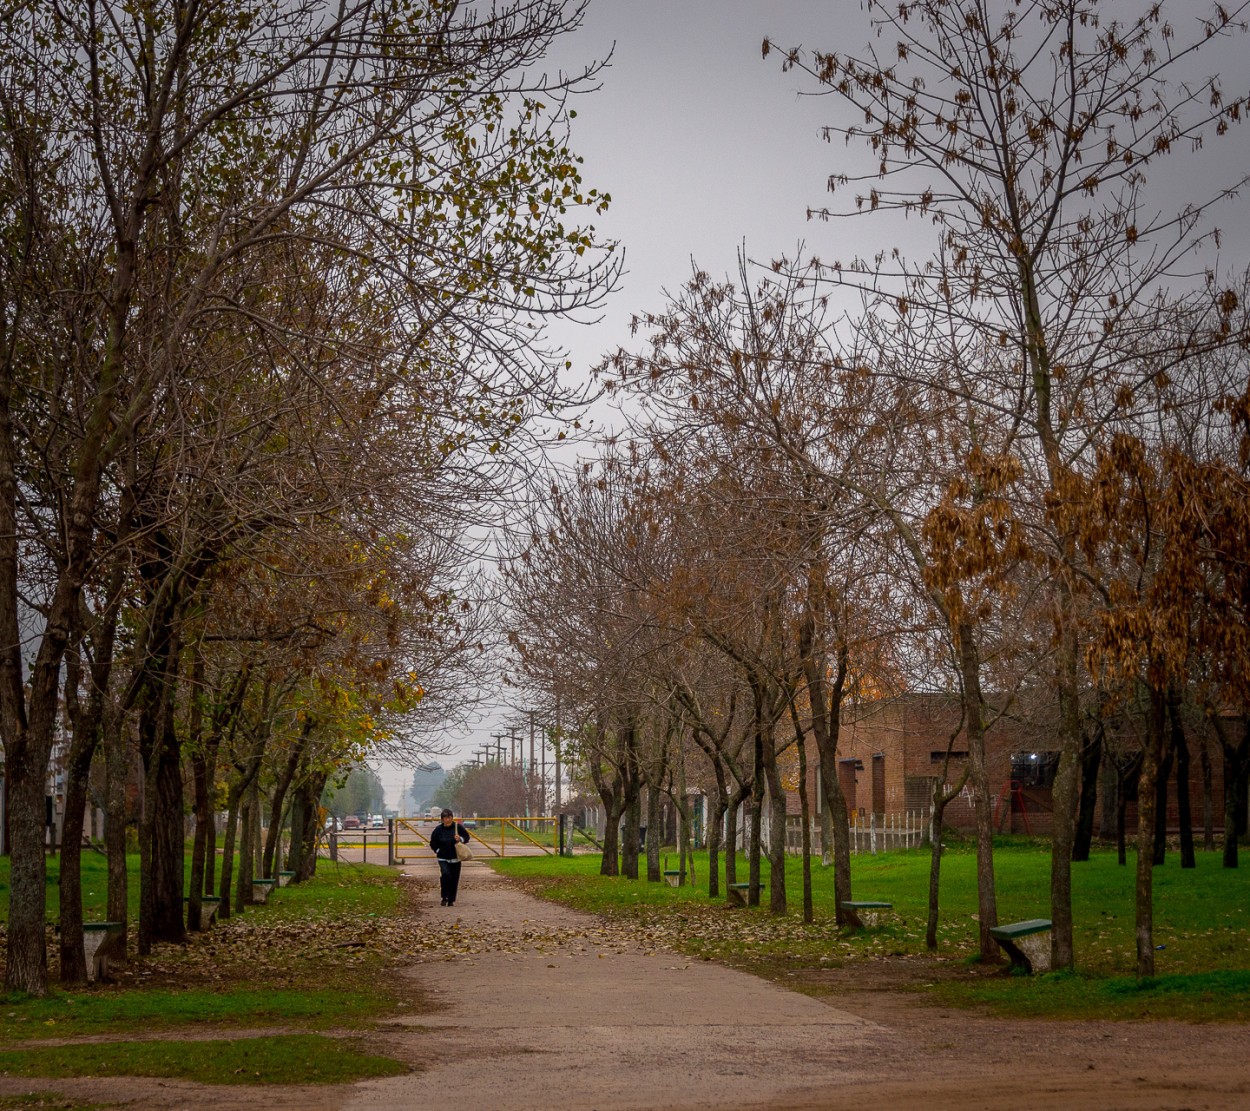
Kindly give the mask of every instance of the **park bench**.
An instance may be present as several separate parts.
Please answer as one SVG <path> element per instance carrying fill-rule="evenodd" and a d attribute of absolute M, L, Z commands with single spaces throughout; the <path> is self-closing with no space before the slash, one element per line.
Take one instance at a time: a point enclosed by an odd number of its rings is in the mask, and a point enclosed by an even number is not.
<path fill-rule="evenodd" d="M 106 978 L 108 973 L 108 964 L 110 957 L 116 957 L 124 953 L 125 937 L 125 927 L 121 922 L 105 921 L 84 923 L 84 950 L 88 981 L 93 982 Z"/>
<path fill-rule="evenodd" d="M 285 887 L 291 882 L 295 875 L 294 871 L 286 870 L 279 872 L 277 876 L 278 884 L 279 887 Z"/>
<path fill-rule="evenodd" d="M 1051 920 L 1033 919 L 991 927 L 990 933 L 999 946 L 1008 954 L 1013 969 L 1020 968 L 1028 973 L 1049 971 L 1051 966 Z"/>
<path fill-rule="evenodd" d="M 277 884 L 277 880 L 273 878 L 254 878 L 252 882 L 252 900 L 253 904 L 264 904 Z"/>
<path fill-rule="evenodd" d="M 671 887 L 677 887 L 681 885 L 682 872 L 679 870 L 664 870 L 663 875 L 665 880 Z"/>
<path fill-rule="evenodd" d="M 892 910 L 892 903 L 883 901 L 865 900 L 846 900 L 841 902 L 842 908 L 852 913 L 864 927 L 874 927 L 880 924 Z"/>
<path fill-rule="evenodd" d="M 203 931 L 208 929 L 215 921 L 221 901 L 217 896 L 201 896 L 199 930 Z M 190 898 L 184 898 L 184 903 L 190 904 Z"/>
<path fill-rule="evenodd" d="M 732 906 L 745 906 L 747 894 L 751 885 L 747 882 L 727 884 L 727 901 Z M 761 882 L 759 886 L 761 892 L 766 891 L 767 883 Z"/>

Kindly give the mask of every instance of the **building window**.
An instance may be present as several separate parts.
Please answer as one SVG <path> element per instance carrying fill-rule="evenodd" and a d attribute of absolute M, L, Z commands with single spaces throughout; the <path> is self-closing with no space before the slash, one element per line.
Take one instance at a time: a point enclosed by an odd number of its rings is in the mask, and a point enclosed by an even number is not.
<path fill-rule="evenodd" d="M 1059 752 L 1038 750 L 1012 754 L 1011 760 L 1011 776 L 1013 781 L 1026 788 L 1051 788 L 1057 771 L 1060 756 Z"/>
<path fill-rule="evenodd" d="M 942 763 L 945 759 L 947 754 L 945 750 L 931 750 L 930 755 L 931 763 Z M 966 759 L 968 754 L 966 750 L 952 750 L 950 754 L 951 760 L 959 760 Z"/>

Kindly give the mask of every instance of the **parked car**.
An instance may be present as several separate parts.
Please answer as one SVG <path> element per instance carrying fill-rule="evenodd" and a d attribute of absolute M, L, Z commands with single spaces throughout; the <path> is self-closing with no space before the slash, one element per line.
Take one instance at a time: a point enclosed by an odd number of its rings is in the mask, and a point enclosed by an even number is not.
<path fill-rule="evenodd" d="M 361 821 L 356 815 L 347 815 L 342 822 L 342 826 L 343 830 L 361 829 L 362 825 Z"/>
<path fill-rule="evenodd" d="M 386 823 L 384 817 L 381 815 L 373 815 L 370 820 L 369 828 L 378 830 L 386 828 Z"/>
<path fill-rule="evenodd" d="M 325 823 L 325 828 L 327 832 L 332 831 L 340 831 L 343 827 L 342 822 L 337 818 L 333 816 L 328 816 Z"/>

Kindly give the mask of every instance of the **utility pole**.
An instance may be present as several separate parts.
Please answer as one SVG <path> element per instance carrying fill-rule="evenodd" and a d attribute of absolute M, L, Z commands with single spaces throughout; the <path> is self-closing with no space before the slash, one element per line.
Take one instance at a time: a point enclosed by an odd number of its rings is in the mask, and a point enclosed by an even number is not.
<path fill-rule="evenodd" d="M 529 713 L 529 777 L 531 786 L 533 781 L 535 765 L 535 726 L 534 713 L 532 709 Z M 530 815 L 530 797 L 531 791 L 527 790 L 525 794 L 526 816 Z"/>
<path fill-rule="evenodd" d="M 561 775 L 560 746 L 561 737 L 560 728 L 560 703 L 559 696 L 557 693 L 555 705 L 555 719 L 553 737 L 554 787 L 555 811 L 558 817 L 558 822 L 562 822 Z M 561 856 L 564 852 L 564 845 L 561 844 L 558 851 Z"/>

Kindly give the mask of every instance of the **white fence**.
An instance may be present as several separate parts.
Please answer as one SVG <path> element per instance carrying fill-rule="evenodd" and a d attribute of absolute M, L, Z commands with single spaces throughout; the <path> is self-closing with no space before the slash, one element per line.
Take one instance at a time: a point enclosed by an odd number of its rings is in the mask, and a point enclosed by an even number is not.
<path fill-rule="evenodd" d="M 850 834 L 850 846 L 853 853 L 867 852 L 871 854 L 921 846 L 928 838 L 929 813 L 923 809 L 882 814 L 852 815 Z M 787 821 L 787 851 L 793 854 L 801 853 L 802 824 L 800 817 L 791 815 Z M 822 854 L 820 820 L 812 819 L 811 844 L 813 854 Z"/>

